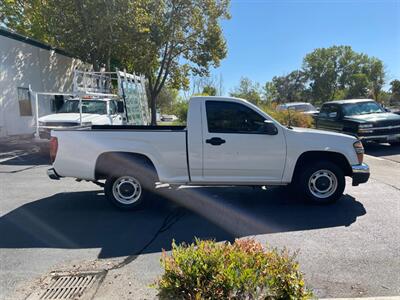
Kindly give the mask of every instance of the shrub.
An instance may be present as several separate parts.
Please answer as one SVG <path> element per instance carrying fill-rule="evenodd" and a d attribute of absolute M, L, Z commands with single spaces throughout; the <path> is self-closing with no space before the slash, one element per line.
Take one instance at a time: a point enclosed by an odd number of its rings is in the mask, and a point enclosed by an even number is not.
<path fill-rule="evenodd" d="M 314 121 L 312 116 L 304 114 L 304 113 L 293 111 L 290 112 L 291 125 L 295 127 L 302 127 L 309 128 L 313 127 L 313 125 Z M 280 123 L 284 125 L 288 125 L 289 123 L 289 113 L 287 110 L 281 111 L 277 111 L 275 106 L 265 105 L 261 105 L 261 108 L 269 115 Z"/>
<path fill-rule="evenodd" d="M 187 118 L 188 106 L 188 102 L 186 101 L 180 101 L 175 104 L 174 114 L 177 116 L 180 122 L 186 124 Z"/>
<path fill-rule="evenodd" d="M 290 119 L 289 116 L 289 112 L 287 111 L 269 111 L 268 114 L 283 125 L 288 125 L 289 123 L 289 118 L 291 121 L 291 125 L 295 127 L 302 127 L 309 128 L 313 127 L 313 123 L 314 121 L 312 116 L 304 114 L 299 112 L 295 112 L 291 111 L 290 114 Z"/>
<path fill-rule="evenodd" d="M 303 275 L 299 270 L 299 266 L 295 259 L 296 254 L 291 254 L 285 249 L 281 251 L 270 248 L 265 250 L 259 242 L 250 240 L 237 240 L 232 244 L 228 242 L 224 243 L 217 243 L 213 241 L 197 241 L 189 245 L 184 244 L 180 245 L 172 244 L 172 252 L 170 256 L 163 250 L 161 262 L 165 272 L 155 284 L 161 299 L 310 299 L 312 295 L 311 291 L 305 287 Z"/>

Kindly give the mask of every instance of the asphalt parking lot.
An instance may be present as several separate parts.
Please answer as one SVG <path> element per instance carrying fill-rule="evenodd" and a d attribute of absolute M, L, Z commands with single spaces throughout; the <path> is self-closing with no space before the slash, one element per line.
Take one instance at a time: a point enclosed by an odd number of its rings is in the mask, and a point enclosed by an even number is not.
<path fill-rule="evenodd" d="M 161 249 L 169 250 L 172 240 L 190 242 L 195 238 L 212 238 L 218 241 L 233 240 L 238 237 L 254 237 L 272 246 L 283 247 L 300 251 L 298 258 L 309 284 L 319 297 L 400 296 L 400 148 L 378 145 L 367 149 L 366 161 L 371 165 L 372 177 L 367 184 L 353 188 L 349 181 L 344 196 L 338 203 L 328 206 L 311 206 L 298 199 L 283 188 L 273 188 L 265 190 L 248 188 L 183 188 L 177 191 L 165 188 L 159 189 L 164 197 L 154 197 L 146 209 L 134 212 L 120 212 L 104 200 L 102 189 L 93 184 L 66 179 L 51 182 L 45 174 L 47 158 L 24 150 L 3 153 L 0 160 L 0 299 L 18 298 L 27 293 L 37 279 L 53 270 L 87 265 L 93 262 L 123 261 L 126 269 L 115 270 L 110 282 L 118 280 L 118 276 L 128 276 L 131 284 L 111 293 L 106 287 L 101 287 L 97 294 L 98 298 L 128 298 L 128 290 L 131 298 L 137 299 L 154 297 L 155 291 L 147 287 L 160 273 L 159 260 Z"/>

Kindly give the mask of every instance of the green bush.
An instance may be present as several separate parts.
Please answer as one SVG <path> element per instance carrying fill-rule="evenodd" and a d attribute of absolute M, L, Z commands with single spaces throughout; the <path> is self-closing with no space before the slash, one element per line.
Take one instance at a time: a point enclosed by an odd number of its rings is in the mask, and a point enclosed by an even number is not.
<path fill-rule="evenodd" d="M 295 259 L 296 254 L 290 254 L 286 249 L 281 251 L 269 248 L 265 250 L 260 243 L 254 240 L 237 240 L 232 244 L 228 242 L 224 243 L 217 243 L 213 241 L 197 241 L 189 245 L 184 244 L 180 245 L 172 244 L 172 254 L 168 255 L 164 250 L 162 255 L 161 262 L 165 272 L 155 284 L 161 299 L 308 299 L 312 298 L 312 292 L 305 287 L 303 275 L 299 270 L 299 266 Z"/>
<path fill-rule="evenodd" d="M 302 127 L 309 128 L 313 127 L 313 125 L 314 121 L 312 116 L 304 114 L 304 113 L 293 111 L 290 112 L 290 117 L 289 117 L 289 113 L 287 110 L 281 111 L 277 111 L 275 106 L 265 105 L 261 105 L 260 108 L 262 109 L 269 115 L 280 123 L 284 125 L 288 125 L 289 123 L 289 119 L 291 120 L 291 125 L 295 127 Z"/>
<path fill-rule="evenodd" d="M 186 101 L 181 101 L 176 103 L 174 110 L 175 115 L 176 115 L 180 122 L 186 124 L 187 118 L 188 106 L 188 102 Z"/>

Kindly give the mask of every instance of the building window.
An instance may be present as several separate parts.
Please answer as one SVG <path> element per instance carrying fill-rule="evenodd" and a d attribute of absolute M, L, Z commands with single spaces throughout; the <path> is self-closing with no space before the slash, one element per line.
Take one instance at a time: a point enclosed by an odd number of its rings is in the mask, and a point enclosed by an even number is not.
<path fill-rule="evenodd" d="M 32 116 L 32 107 L 31 102 L 29 89 L 27 88 L 18 87 L 17 89 L 18 93 L 18 99 L 20 114 L 20 116 Z"/>

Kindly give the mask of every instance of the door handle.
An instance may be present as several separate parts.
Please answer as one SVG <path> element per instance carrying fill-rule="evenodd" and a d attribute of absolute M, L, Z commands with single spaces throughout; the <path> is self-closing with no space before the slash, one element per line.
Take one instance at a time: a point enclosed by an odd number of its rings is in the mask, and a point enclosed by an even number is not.
<path fill-rule="evenodd" d="M 205 140 L 207 141 L 205 142 L 208 143 L 214 146 L 217 146 L 225 143 L 226 142 L 225 140 L 218 137 L 214 137 L 210 139 Z"/>

